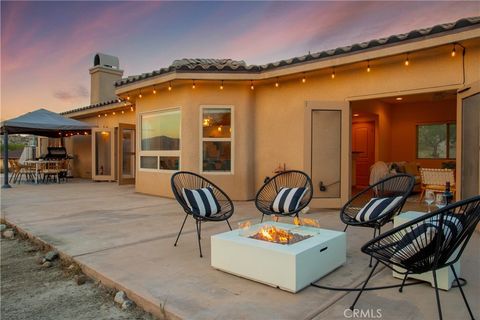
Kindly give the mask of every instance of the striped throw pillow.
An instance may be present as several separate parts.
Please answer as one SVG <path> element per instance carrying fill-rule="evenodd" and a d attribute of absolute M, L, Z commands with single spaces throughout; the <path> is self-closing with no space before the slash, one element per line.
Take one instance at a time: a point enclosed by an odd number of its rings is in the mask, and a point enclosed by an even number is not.
<path fill-rule="evenodd" d="M 426 257 L 434 253 L 440 220 L 439 217 L 436 217 L 414 227 L 399 240 L 396 248 L 396 252 L 392 257 L 392 261 L 408 263 L 412 260 L 416 260 L 420 255 Z M 443 233 L 443 242 L 442 247 L 445 248 L 449 245 L 452 239 L 456 238 L 459 233 L 463 231 L 463 224 L 462 219 L 457 217 L 453 214 L 446 214 L 444 217 L 442 233 Z"/>
<path fill-rule="evenodd" d="M 300 188 L 288 188 L 282 187 L 276 196 L 271 206 L 271 211 L 279 213 L 289 213 L 293 212 L 298 209 L 301 201 L 307 190 L 307 189 L 302 187 Z"/>
<path fill-rule="evenodd" d="M 385 214 L 389 212 L 393 208 L 395 208 L 402 199 L 400 195 L 399 197 L 374 198 L 373 198 L 359 211 L 355 217 L 356 221 L 363 222 L 373 220 L 380 217 Z"/>
<path fill-rule="evenodd" d="M 191 211 L 198 215 L 208 217 L 217 213 L 220 211 L 220 206 L 213 192 L 212 188 L 208 187 L 207 188 L 195 189 L 189 189 L 183 188 L 182 190 L 183 196 L 187 204 Z"/>

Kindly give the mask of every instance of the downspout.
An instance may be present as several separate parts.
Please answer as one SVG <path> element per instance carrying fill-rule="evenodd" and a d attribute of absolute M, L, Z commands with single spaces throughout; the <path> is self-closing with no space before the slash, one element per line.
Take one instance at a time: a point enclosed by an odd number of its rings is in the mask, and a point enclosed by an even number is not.
<path fill-rule="evenodd" d="M 3 133 L 4 139 L 4 158 L 3 162 L 4 172 L 4 183 L 2 187 L 2 189 L 11 188 L 10 184 L 9 186 L 8 172 L 9 174 L 8 163 L 8 132 L 6 128 L 4 128 L 4 135 Z"/>

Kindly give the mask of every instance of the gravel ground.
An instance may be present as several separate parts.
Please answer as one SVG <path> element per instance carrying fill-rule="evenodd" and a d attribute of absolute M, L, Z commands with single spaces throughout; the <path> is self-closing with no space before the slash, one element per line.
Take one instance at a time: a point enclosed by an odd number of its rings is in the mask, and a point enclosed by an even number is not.
<path fill-rule="evenodd" d="M 1 291 L 0 300 L 1 308 L 0 319 L 60 319 L 64 320 L 71 319 L 143 319 L 154 320 L 153 316 L 136 307 L 130 310 L 124 311 L 113 302 L 114 292 L 90 280 L 82 285 L 77 285 L 74 277 L 79 271 L 78 267 L 68 269 L 64 262 L 57 259 L 50 268 L 44 268 L 37 264 L 37 258 L 42 252 L 27 240 L 18 239 L 12 240 L 0 239 L 1 265 L 0 273 Z"/>

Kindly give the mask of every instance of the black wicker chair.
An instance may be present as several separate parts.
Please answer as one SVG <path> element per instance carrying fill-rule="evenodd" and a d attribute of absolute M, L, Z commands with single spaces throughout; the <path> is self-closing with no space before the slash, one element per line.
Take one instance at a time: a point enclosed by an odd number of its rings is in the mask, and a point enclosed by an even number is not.
<path fill-rule="evenodd" d="M 309 176 L 303 172 L 294 170 L 282 172 L 267 180 L 257 193 L 255 200 L 255 204 L 257 208 L 262 214 L 262 222 L 265 215 L 294 216 L 298 217 L 298 213 L 306 207 L 310 202 L 312 198 L 313 190 L 312 182 Z M 272 210 L 272 205 L 281 188 L 296 188 L 303 187 L 307 189 L 301 200 L 297 209 L 288 213 L 279 213 Z"/>
<path fill-rule="evenodd" d="M 345 204 L 340 213 L 341 221 L 346 224 L 344 231 L 345 232 L 349 226 L 374 228 L 373 239 L 376 235 L 381 233 L 381 227 L 392 220 L 395 215 L 400 213 L 408 197 L 411 193 L 415 184 L 415 180 L 413 176 L 406 174 L 400 174 L 391 176 L 372 185 L 360 192 Z M 399 195 L 403 198 L 394 206 L 385 213 L 367 221 L 358 221 L 356 217 L 360 210 L 374 197 L 378 198 L 391 197 L 398 197 Z M 372 263 L 371 259 L 369 266 L 371 267 Z"/>
<path fill-rule="evenodd" d="M 232 229 L 228 220 L 234 214 L 234 207 L 232 202 L 228 196 L 218 187 L 213 183 L 197 174 L 185 171 L 179 171 L 172 176 L 171 181 L 171 185 L 173 193 L 176 199 L 185 211 L 186 215 L 176 239 L 174 246 L 176 246 L 188 216 L 190 215 L 195 219 L 198 242 L 200 254 L 203 258 L 201 244 L 201 223 L 209 221 L 226 221 L 231 231 Z M 196 189 L 205 188 L 209 186 L 212 190 L 214 195 L 220 206 L 220 212 L 207 216 L 203 216 L 193 212 L 187 204 L 183 196 L 182 191 L 184 189 Z"/>
<path fill-rule="evenodd" d="M 475 229 L 480 219 L 480 195 L 450 205 L 431 213 L 410 221 L 383 234 L 365 244 L 360 250 L 376 259 L 377 261 L 351 307 L 353 309 L 369 280 L 380 262 L 388 267 L 405 276 L 399 291 L 402 292 L 405 281 L 408 275 L 432 271 L 433 275 L 439 318 L 442 319 L 441 307 L 437 283 L 436 270 L 446 267 L 450 267 L 458 284 L 460 283 L 453 264 L 458 261 Z M 474 319 L 474 317 L 461 286 L 458 286 L 471 318 Z M 398 270 L 395 266 L 399 267 L 406 271 Z"/>

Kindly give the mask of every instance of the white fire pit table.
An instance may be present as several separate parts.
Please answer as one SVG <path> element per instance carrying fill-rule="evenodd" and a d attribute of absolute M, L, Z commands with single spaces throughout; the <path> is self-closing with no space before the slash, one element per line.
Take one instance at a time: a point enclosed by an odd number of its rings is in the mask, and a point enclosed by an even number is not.
<path fill-rule="evenodd" d="M 277 222 L 265 222 L 251 226 L 248 230 L 239 229 L 211 236 L 211 265 L 215 268 L 239 276 L 266 284 L 295 293 L 306 287 L 345 263 L 346 259 L 346 234 L 342 232 L 319 228 L 295 225 Z M 279 244 L 249 237 L 264 226 L 273 226 L 298 235 L 311 236 L 294 244 Z"/>

